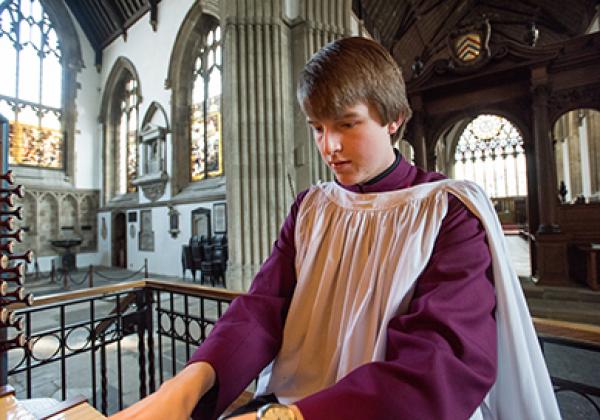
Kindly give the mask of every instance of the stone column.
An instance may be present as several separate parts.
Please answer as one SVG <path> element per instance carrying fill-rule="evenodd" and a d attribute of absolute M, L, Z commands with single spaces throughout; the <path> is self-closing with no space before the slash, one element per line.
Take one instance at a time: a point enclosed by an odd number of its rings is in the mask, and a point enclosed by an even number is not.
<path fill-rule="evenodd" d="M 253 274 L 268 255 L 293 198 L 287 180 L 288 173 L 293 176 L 293 142 L 289 66 L 289 30 L 282 18 L 281 2 L 269 0 L 223 0 L 221 4 L 222 24 L 224 28 L 224 48 L 223 121 L 229 122 L 224 128 L 224 163 L 227 180 L 228 230 L 231 267 L 231 273 L 241 275 L 242 286 L 247 287 Z"/>
<path fill-rule="evenodd" d="M 550 89 L 548 85 L 546 69 L 542 67 L 532 69 L 532 111 L 537 187 L 537 194 L 539 223 L 536 234 L 536 257 L 537 275 L 539 284 L 558 285 L 568 284 L 567 237 L 561 233 L 556 222 L 556 209 L 558 201 L 557 195 L 555 162 L 553 152 L 552 138 L 548 118 L 548 100 Z M 530 193 L 536 191 L 530 189 Z"/>
<path fill-rule="evenodd" d="M 295 90 L 299 74 L 305 64 L 315 52 L 328 43 L 342 37 L 351 35 L 351 19 L 352 13 L 350 0 L 305 0 L 298 12 L 298 16 L 290 16 L 290 20 L 293 48 L 291 61 L 294 119 L 294 160 L 296 172 L 295 182 L 296 186 L 296 192 L 302 191 L 317 182 L 331 180 L 332 176 L 328 167 L 323 163 L 315 146 L 304 115 L 297 103 L 295 96 Z M 297 0 L 288 0 L 292 2 Z"/>
<path fill-rule="evenodd" d="M 414 164 L 419 167 L 427 170 L 428 166 L 427 161 L 426 136 L 424 122 L 424 115 L 422 98 L 417 95 L 413 95 L 411 99 L 411 104 L 413 111 L 413 115 L 410 122 L 413 126 L 413 138 L 411 139 L 414 151 Z"/>
<path fill-rule="evenodd" d="M 230 274 L 234 279 L 239 275 L 244 288 L 248 287 L 253 276 L 268 255 L 296 194 L 319 179 L 327 179 L 327 169 L 321 165 L 319 156 L 310 139 L 305 119 L 296 103 L 295 94 L 297 75 L 307 59 L 324 44 L 348 32 L 342 28 L 350 28 L 351 0 L 306 0 L 299 9 L 294 1 L 286 2 L 278 0 L 222 0 L 220 13 L 224 30 L 224 48 L 223 121 L 229 122 L 224 128 L 224 163 L 227 180 L 228 226 L 230 257 Z"/>
<path fill-rule="evenodd" d="M 542 234 L 560 231 L 555 218 L 557 199 L 555 172 L 555 163 L 548 119 L 548 107 L 549 87 L 547 83 L 546 68 L 537 68 L 532 70 L 533 105 L 532 109 L 536 167 L 538 184 L 537 189 L 537 197 L 539 204 L 539 224 L 537 232 Z"/>

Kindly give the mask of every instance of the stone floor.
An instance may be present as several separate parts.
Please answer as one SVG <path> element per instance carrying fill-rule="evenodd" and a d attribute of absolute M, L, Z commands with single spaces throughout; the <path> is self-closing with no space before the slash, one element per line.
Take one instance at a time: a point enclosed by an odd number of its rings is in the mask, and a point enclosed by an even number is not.
<path fill-rule="evenodd" d="M 521 279 L 533 315 L 570 320 L 585 320 L 600 325 L 600 293 L 578 288 L 563 289 L 541 288 L 531 282 L 527 243 L 517 236 L 508 236 L 507 242 L 511 260 Z M 587 350 L 574 349 L 548 343 L 545 349 L 550 374 L 600 388 L 600 353 Z M 92 403 L 94 392 L 100 408 L 100 378 L 97 370 L 95 387 L 92 382 L 91 357 L 89 353 L 69 357 L 66 362 L 67 380 L 67 397 L 83 393 Z M 123 405 L 127 406 L 139 399 L 138 381 L 127 380 L 139 375 L 137 336 L 131 334 L 121 342 L 121 364 L 123 368 L 122 387 Z M 33 374 L 34 397 L 52 397 L 61 400 L 61 366 L 57 363 L 36 368 Z M 572 393 L 558 393 L 558 399 L 565 420 L 583 420 L 600 419 L 600 415 L 593 408 L 591 404 L 582 397 Z M 173 361 L 176 372 L 183 367 L 190 351 L 181 343 L 175 344 L 175 353 L 169 339 L 162 343 L 162 351 L 156 350 L 164 367 L 164 379 L 170 378 Z M 117 347 L 115 343 L 107 347 L 109 413 L 117 412 L 119 405 L 119 391 Z M 49 278 L 29 279 L 25 286 L 37 296 L 63 292 L 61 282 L 51 283 Z M 35 315 L 33 320 L 37 330 L 47 330 L 61 325 L 59 313 Z M 65 315 L 67 321 L 87 319 L 90 307 L 82 306 L 70 308 Z M 49 356 L 56 348 L 56 343 L 50 339 L 36 346 L 36 356 L 40 358 Z M 24 373 L 11 377 L 9 382 L 17 389 L 17 394 L 21 399 L 25 396 L 26 378 Z M 76 349 L 85 343 L 86 331 L 82 329 L 70 334 L 67 340 L 70 347 Z M 98 269 L 108 277 L 116 279 L 132 276 L 130 272 L 107 268 Z M 86 288 L 85 270 L 73 275 L 73 279 L 83 284 L 71 283 L 70 289 Z M 100 302 L 95 309 L 98 316 L 109 311 L 112 307 L 111 302 Z M 94 282 L 95 286 L 118 282 L 95 275 Z M 9 368 L 15 366 L 21 357 L 18 352 L 10 352 Z M 189 271 L 186 279 L 158 276 L 151 277 L 190 282 Z M 183 299 L 175 299 L 176 308 L 183 308 Z M 244 289 L 241 284 L 227 284 L 232 289 Z M 142 274 L 136 274 L 133 279 L 143 278 Z M 157 375 L 157 384 L 161 380 Z M 600 405 L 600 398 L 595 402 Z"/>

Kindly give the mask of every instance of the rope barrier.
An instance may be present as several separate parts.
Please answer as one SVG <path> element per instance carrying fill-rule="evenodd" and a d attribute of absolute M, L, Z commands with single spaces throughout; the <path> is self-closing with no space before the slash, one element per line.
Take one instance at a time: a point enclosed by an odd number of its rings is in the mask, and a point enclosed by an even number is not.
<path fill-rule="evenodd" d="M 132 274 L 123 278 L 117 277 L 108 276 L 98 271 L 94 271 L 94 274 L 106 280 L 113 281 L 119 281 L 128 280 L 132 278 L 141 273 L 145 268 L 145 266 L 142 266 L 142 267 Z"/>
<path fill-rule="evenodd" d="M 72 276 L 68 272 L 69 278 L 69 280 L 74 284 L 78 285 L 82 285 L 87 280 L 89 276 L 89 272 L 85 272 L 87 273 L 82 277 L 82 279 L 78 281 L 74 280 Z"/>
<path fill-rule="evenodd" d="M 52 274 L 50 271 L 47 275 L 45 275 L 40 273 L 32 272 L 30 273 L 26 273 L 25 275 L 27 280 L 32 281 L 44 280 L 47 279 L 51 278 Z"/>
<path fill-rule="evenodd" d="M 51 271 L 46 275 L 41 275 L 39 271 L 32 273 L 31 280 L 48 279 L 52 279 L 54 274 L 54 278 L 56 283 L 62 284 L 64 289 L 68 289 L 70 284 L 80 286 L 88 282 L 92 287 L 91 280 L 95 274 L 98 277 L 108 281 L 123 281 L 131 279 L 143 273 L 146 278 L 147 276 L 147 260 L 139 269 L 131 274 L 124 277 L 114 277 L 95 270 L 92 265 L 85 273 L 81 279 L 75 280 L 69 271 L 61 269 Z"/>

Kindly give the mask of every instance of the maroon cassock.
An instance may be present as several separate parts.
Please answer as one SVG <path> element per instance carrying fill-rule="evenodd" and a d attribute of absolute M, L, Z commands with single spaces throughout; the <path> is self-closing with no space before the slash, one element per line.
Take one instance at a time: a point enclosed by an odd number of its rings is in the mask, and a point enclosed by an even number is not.
<path fill-rule="evenodd" d="M 443 222 L 428 265 L 419 277 L 408 312 L 394 318 L 388 323 L 385 361 L 364 364 L 333 385 L 296 402 L 306 420 L 355 419 L 467 419 L 480 404 L 495 381 L 497 358 L 496 344 L 495 297 L 491 271 L 491 259 L 483 228 L 477 218 L 454 196 L 450 196 L 448 210 Z M 280 349 L 287 312 L 296 285 L 294 234 L 298 209 L 306 193 L 302 192 L 296 199 L 268 258 L 256 276 L 248 293 L 235 299 L 203 344 L 194 353 L 189 363 L 205 361 L 215 368 L 217 380 L 213 389 L 201 399 L 194 413 L 193 419 L 215 419 L 274 358 Z M 390 168 L 370 182 L 343 188 L 356 193 L 372 193 L 396 190 L 445 178 L 440 174 L 424 171 L 409 164 L 397 154 L 397 160 Z"/>

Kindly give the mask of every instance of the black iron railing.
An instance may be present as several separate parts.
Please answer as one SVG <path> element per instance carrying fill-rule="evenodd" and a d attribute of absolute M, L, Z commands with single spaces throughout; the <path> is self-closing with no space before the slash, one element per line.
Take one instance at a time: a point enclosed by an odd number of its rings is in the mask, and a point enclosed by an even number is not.
<path fill-rule="evenodd" d="M 577 395 L 588 403 L 588 407 L 593 411 L 597 419 L 600 419 L 600 388 L 593 386 L 587 385 L 576 380 L 554 375 L 550 370 L 551 378 L 554 388 L 555 393 L 559 399 L 559 406 L 561 396 L 569 393 Z M 561 337 L 554 337 L 542 335 L 538 337 L 543 352 L 550 345 L 567 348 L 573 351 L 581 350 L 600 355 L 600 344 L 582 341 Z M 598 375 L 598 372 L 594 370 L 593 375 Z"/>
<path fill-rule="evenodd" d="M 145 279 L 38 298 L 33 307 L 18 308 L 17 312 L 24 316 L 26 332 L 32 342 L 32 351 L 16 350 L 9 353 L 9 382 L 17 391 L 17 398 L 52 397 L 63 400 L 75 394 L 83 394 L 94 406 L 105 414 L 111 414 L 155 391 L 159 384 L 176 374 L 185 364 L 194 350 L 208 335 L 219 318 L 238 293 L 188 284 Z M 600 396 L 600 389 L 566 378 L 553 377 L 556 393 L 573 392 L 583 396 L 600 415 L 597 400 Z M 557 344 L 600 352 L 600 345 L 545 336 L 540 336 L 541 345 Z"/>
<path fill-rule="evenodd" d="M 17 350 L 9 353 L 9 382 L 17 391 L 17 398 L 51 397 L 65 399 L 72 394 L 84 394 L 91 404 L 105 414 L 113 413 L 154 391 L 160 383 L 177 373 L 183 366 L 195 347 L 203 341 L 231 301 L 236 297 L 237 293 L 175 283 L 141 280 L 108 286 L 70 292 L 38 299 L 33 307 L 17 309 L 19 316 L 24 316 L 26 333 L 31 339 L 31 351 Z"/>

